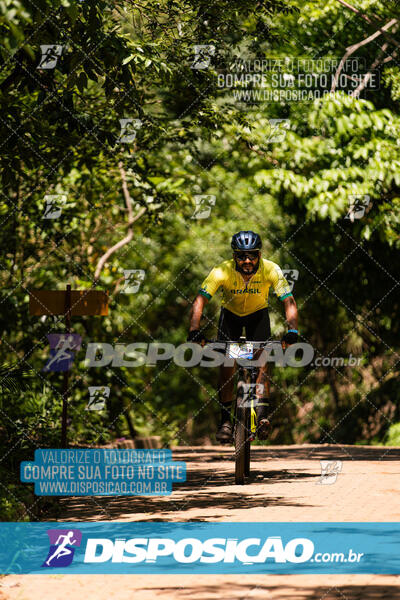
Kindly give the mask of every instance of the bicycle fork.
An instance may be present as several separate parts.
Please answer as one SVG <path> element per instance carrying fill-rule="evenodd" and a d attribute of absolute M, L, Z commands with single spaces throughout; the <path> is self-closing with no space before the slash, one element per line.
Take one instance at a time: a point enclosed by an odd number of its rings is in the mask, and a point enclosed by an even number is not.
<path fill-rule="evenodd" d="M 252 393 L 250 408 L 250 424 L 249 441 L 254 441 L 255 437 L 256 437 L 257 421 L 257 416 L 254 403 L 254 397 Z"/>
<path fill-rule="evenodd" d="M 240 381 L 239 385 L 243 386 L 243 407 L 249 409 L 250 413 L 250 419 L 246 427 L 251 427 L 247 430 L 248 442 L 254 441 L 256 437 L 257 425 L 257 412 L 256 414 L 257 396 L 255 390 L 255 384 L 250 384 Z"/>

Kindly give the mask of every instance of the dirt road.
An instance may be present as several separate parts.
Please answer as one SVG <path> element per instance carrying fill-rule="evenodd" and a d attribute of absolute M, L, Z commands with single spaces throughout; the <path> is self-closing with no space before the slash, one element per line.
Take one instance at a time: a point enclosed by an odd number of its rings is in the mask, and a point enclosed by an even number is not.
<path fill-rule="evenodd" d="M 252 447 L 252 476 L 249 486 L 235 486 L 233 475 L 232 448 L 220 447 L 179 448 L 174 451 L 174 459 L 187 461 L 188 476 L 186 483 L 176 485 L 172 496 L 151 498 L 63 498 L 63 520 L 80 521 L 116 520 L 121 521 L 230 521 L 238 522 L 317 521 L 400 521 L 400 448 L 320 445 L 304 445 L 284 447 Z M 54 576 L 10 576 L 1 581 L 0 596 L 12 600 L 64 600 L 75 595 L 90 600 L 127 600 L 135 597 L 145 600 L 157 598 L 184 600 L 268 598 L 272 599 L 353 600 L 400 599 L 400 576 L 355 575 L 229 576 L 214 575 L 114 576 Z M 324 485 L 319 483 L 321 474 L 320 460 L 342 460 L 342 469 L 334 484 Z"/>

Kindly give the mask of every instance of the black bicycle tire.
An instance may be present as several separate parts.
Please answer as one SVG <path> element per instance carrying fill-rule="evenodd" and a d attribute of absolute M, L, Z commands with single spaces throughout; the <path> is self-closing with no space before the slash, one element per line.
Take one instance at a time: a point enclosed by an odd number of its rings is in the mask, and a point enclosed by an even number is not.
<path fill-rule="evenodd" d="M 245 447 L 245 466 L 244 471 L 245 477 L 249 477 L 250 473 L 250 453 L 251 449 L 250 432 L 250 410 L 246 408 L 246 425 L 245 430 L 246 434 Z"/>
<path fill-rule="evenodd" d="M 238 381 L 237 384 L 234 417 L 235 418 L 234 425 L 234 436 L 235 458 L 235 483 L 238 485 L 244 485 L 245 467 L 245 419 L 246 417 L 244 407 L 242 406 L 243 402 L 243 395 L 244 393 L 243 382 Z"/>
<path fill-rule="evenodd" d="M 235 483 L 238 485 L 243 485 L 245 476 L 245 454 L 246 450 L 245 445 L 247 432 L 246 429 L 246 409 L 242 407 L 238 407 L 236 412 L 235 435 Z"/>

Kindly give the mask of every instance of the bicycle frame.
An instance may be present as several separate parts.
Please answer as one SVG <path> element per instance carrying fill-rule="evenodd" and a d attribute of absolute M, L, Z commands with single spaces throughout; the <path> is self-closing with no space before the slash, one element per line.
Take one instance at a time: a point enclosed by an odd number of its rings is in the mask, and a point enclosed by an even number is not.
<path fill-rule="evenodd" d="M 248 392 L 245 391 L 245 400 L 242 407 L 250 409 L 250 427 L 249 431 L 250 435 L 250 441 L 254 441 L 257 427 L 256 409 L 255 409 L 257 402 L 255 387 Z M 257 386 L 256 380 L 258 375 L 258 367 L 251 367 L 239 366 L 238 373 L 238 387 L 241 385 Z M 235 410 L 235 414 L 238 401 L 238 394 L 236 397 Z"/>
<path fill-rule="evenodd" d="M 257 398 L 256 390 L 257 380 L 260 365 L 255 366 L 249 365 L 244 365 L 237 362 L 239 369 L 238 370 L 238 377 L 237 390 L 235 402 L 235 427 L 234 431 L 235 453 L 235 480 L 236 484 L 244 484 L 246 476 L 250 475 L 250 449 L 251 441 L 255 440 L 257 429 L 257 416 L 256 412 Z M 252 350 L 252 357 L 246 360 L 258 360 L 259 356 L 255 357 L 253 351 L 256 346 L 256 355 L 258 350 L 265 349 L 277 344 L 281 345 L 281 341 L 267 341 L 263 342 L 257 341 L 249 341 L 242 337 L 239 341 L 223 341 L 227 349 L 229 344 L 251 344 Z M 246 393 L 244 386 L 251 384 L 250 393 Z M 236 362 L 242 358 L 236 357 Z M 220 344 L 221 340 L 214 340 Z"/>

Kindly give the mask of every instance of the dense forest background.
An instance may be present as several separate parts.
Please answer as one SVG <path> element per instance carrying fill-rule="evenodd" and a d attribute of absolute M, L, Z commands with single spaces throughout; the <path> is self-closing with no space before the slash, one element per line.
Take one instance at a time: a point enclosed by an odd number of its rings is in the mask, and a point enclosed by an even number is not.
<path fill-rule="evenodd" d="M 32 503 L 30 486 L 18 484 L 20 461 L 32 458 L 35 448 L 59 445 L 62 374 L 41 371 L 50 352 L 46 335 L 65 331 L 63 319 L 30 317 L 28 289 L 104 289 L 110 293 L 110 316 L 73 318 L 73 329 L 83 340 L 70 375 L 69 442 L 87 447 L 123 437 L 159 435 L 165 445 L 213 442 L 218 410 L 215 394 L 217 369 L 183 369 L 170 360 L 156 367 L 86 368 L 84 361 L 87 342 L 125 343 L 158 341 L 179 344 L 186 340 L 190 306 L 203 278 L 216 263 L 230 257 L 230 236 L 239 229 L 254 229 L 263 236 L 265 257 L 298 274 L 293 287 L 299 310 L 301 339 L 314 345 L 316 357 L 362 357 L 358 367 L 275 368 L 275 426 L 269 443 L 400 443 L 399 373 L 400 85 L 400 9 L 391 1 L 358 0 L 356 7 L 344 1 L 270 0 L 195 0 L 96 0 L 4 0 L 0 2 L 1 60 L 0 92 L 1 186 L 0 204 L 1 292 L 0 505 L 3 520 L 35 519 L 46 506 L 42 501 Z M 297 84 L 298 66 L 303 59 L 338 61 L 345 55 L 360 60 L 359 99 L 337 88 L 332 96 L 317 100 L 242 101 L 219 82 L 235 61 L 264 57 L 296 66 L 278 71 Z M 103 411 L 86 411 L 89 386 L 110 386 L 110 396 Z M 124 269 L 145 271 L 138 293 L 124 294 Z M 59 219 L 43 219 L 48 195 L 66 197 Z M 286 330 L 281 304 L 271 296 L 271 317 L 276 338 Z M 62 45 L 54 68 L 43 68 L 41 45 Z M 215 298 L 206 309 L 209 336 L 213 338 L 220 305 Z M 211 46 L 209 65 L 201 69 L 195 61 L 195 45 Z M 120 119 L 134 119 L 131 141 L 123 142 Z M 205 218 L 199 218 L 198 196 L 205 196 L 211 213 Z M 270 119 L 284 119 L 285 133 L 275 138 Z M 362 218 L 348 212 L 353 198 L 362 198 Z M 344 72 L 349 87 L 354 73 Z"/>

